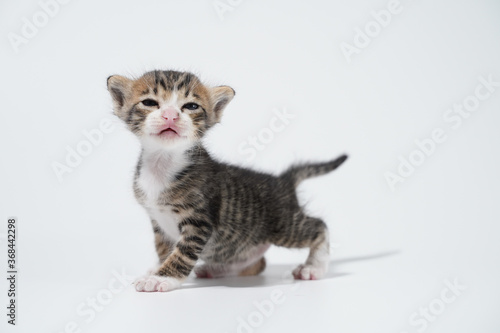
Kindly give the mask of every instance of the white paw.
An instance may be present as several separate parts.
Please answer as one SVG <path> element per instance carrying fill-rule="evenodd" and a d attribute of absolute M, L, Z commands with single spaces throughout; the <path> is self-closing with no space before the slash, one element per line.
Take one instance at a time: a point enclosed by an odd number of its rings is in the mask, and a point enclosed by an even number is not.
<path fill-rule="evenodd" d="M 294 269 L 292 273 L 295 279 L 308 280 L 314 280 L 321 279 L 326 273 L 327 268 L 322 266 L 317 266 L 309 265 L 305 264 L 307 265 L 300 265 L 296 268 Z"/>
<path fill-rule="evenodd" d="M 181 284 L 179 280 L 171 277 L 166 277 L 155 275 L 149 275 L 137 279 L 134 283 L 136 290 L 140 292 L 165 292 L 173 290 L 179 288 Z"/>
<path fill-rule="evenodd" d="M 147 271 L 146 276 L 153 275 L 155 275 L 156 271 L 157 273 L 158 271 L 161 266 L 161 264 L 156 264 L 156 265 L 152 267 L 152 268 Z"/>

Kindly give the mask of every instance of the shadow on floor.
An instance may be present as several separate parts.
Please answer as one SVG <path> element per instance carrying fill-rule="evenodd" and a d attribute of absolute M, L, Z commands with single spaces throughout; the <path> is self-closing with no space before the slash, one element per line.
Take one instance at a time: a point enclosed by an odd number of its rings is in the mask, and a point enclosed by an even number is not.
<path fill-rule="evenodd" d="M 229 277 L 213 279 L 199 279 L 191 276 L 182 287 L 182 289 L 216 287 L 224 287 L 241 288 L 252 287 L 273 286 L 290 284 L 294 281 L 291 274 L 296 265 L 286 264 L 268 264 L 265 270 L 262 274 L 257 276 L 235 277 Z M 338 272 L 337 268 L 342 265 L 355 262 L 359 262 L 383 258 L 398 254 L 400 251 L 391 251 L 377 254 L 333 260 L 330 263 L 330 268 L 328 274 L 321 280 L 338 278 L 344 276 L 350 275 L 350 273 Z"/>

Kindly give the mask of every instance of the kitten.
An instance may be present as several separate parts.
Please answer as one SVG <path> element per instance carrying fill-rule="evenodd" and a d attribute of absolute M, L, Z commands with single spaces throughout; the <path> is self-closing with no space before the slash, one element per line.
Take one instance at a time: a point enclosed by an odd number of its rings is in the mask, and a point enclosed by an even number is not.
<path fill-rule="evenodd" d="M 229 86 L 207 87 L 192 73 L 173 71 L 152 71 L 135 80 L 116 75 L 108 77 L 107 86 L 113 100 L 114 112 L 139 139 L 142 145 L 142 151 L 137 165 L 133 185 L 136 198 L 150 216 L 155 236 L 155 243 L 160 263 L 157 269 L 134 283 L 137 291 L 168 291 L 178 288 L 193 269 L 198 278 L 211 278 L 235 275 L 243 276 L 260 274 L 265 268 L 264 254 L 271 244 L 291 248 L 309 248 L 310 252 L 305 264 L 298 266 L 293 272 L 294 278 L 307 280 L 320 279 L 327 272 L 329 256 L 328 230 L 324 222 L 318 218 L 307 216 L 298 202 L 295 190 L 298 184 L 306 178 L 321 175 L 334 170 L 348 158 L 344 155 L 327 163 L 305 164 L 292 166 L 278 177 L 218 162 L 210 157 L 200 141 L 207 130 L 220 121 L 223 110 L 236 94 Z M 204 261 L 203 265 L 194 267 L 199 259 Z"/>

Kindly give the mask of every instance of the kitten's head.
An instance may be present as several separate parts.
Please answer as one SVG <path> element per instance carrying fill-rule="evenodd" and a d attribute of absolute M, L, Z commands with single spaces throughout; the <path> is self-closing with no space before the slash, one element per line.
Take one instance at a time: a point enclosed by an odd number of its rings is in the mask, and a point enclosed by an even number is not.
<path fill-rule="evenodd" d="M 135 80 L 117 75 L 109 76 L 107 83 L 108 89 L 113 99 L 114 113 L 127 124 L 130 130 L 139 137 L 143 145 L 165 148 L 191 145 L 200 139 L 209 128 L 220 121 L 223 110 L 232 99 L 235 93 L 233 89 L 227 86 L 209 87 L 205 85 L 194 75 L 188 72 L 166 71 L 152 71 Z"/>

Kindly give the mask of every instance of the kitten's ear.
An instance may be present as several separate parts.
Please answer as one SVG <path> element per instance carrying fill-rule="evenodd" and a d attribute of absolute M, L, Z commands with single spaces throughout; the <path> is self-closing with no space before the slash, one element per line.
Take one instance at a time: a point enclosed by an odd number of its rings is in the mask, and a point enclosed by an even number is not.
<path fill-rule="evenodd" d="M 231 87 L 227 86 L 219 86 L 217 87 L 211 88 L 211 92 L 213 104 L 213 111 L 215 115 L 216 122 L 219 122 L 223 111 L 227 105 L 233 98 L 235 95 L 235 91 Z"/>
<path fill-rule="evenodd" d="M 115 107 L 115 113 L 119 111 L 119 110 L 125 103 L 126 98 L 129 94 L 131 88 L 132 80 L 122 76 L 118 75 L 114 75 L 107 78 L 107 86 L 108 90 L 112 96 Z"/>

